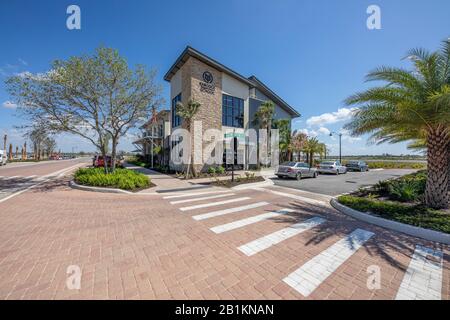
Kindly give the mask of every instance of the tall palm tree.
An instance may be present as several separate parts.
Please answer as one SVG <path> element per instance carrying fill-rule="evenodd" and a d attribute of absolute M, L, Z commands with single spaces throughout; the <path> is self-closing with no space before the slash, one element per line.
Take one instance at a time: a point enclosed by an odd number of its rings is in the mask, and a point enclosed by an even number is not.
<path fill-rule="evenodd" d="M 428 170 L 425 195 L 425 202 L 427 206 L 438 209 L 449 207 L 448 181 L 449 167 L 450 121 L 450 40 L 445 40 L 442 49 L 436 52 L 430 53 L 423 49 L 414 49 L 409 52 L 408 57 L 413 63 L 414 69 L 410 71 L 400 68 L 381 67 L 369 73 L 367 77 L 367 81 L 383 81 L 387 83 L 385 86 L 375 87 L 349 97 L 346 101 L 347 106 L 357 106 L 353 119 L 346 127 L 355 135 L 371 133 L 373 139 L 383 142 L 389 141 L 393 142 L 402 141 L 411 138 L 422 138 L 426 141 Z"/>
<path fill-rule="evenodd" d="M 282 162 L 291 160 L 292 148 L 291 141 L 292 137 L 290 121 L 289 119 L 280 119 L 273 121 L 273 128 L 279 130 L 279 139 L 280 157 L 280 161 Z"/>
<path fill-rule="evenodd" d="M 193 119 L 201 106 L 201 104 L 191 99 L 186 106 L 179 101 L 176 106 L 177 114 L 179 116 L 183 119 L 183 123 L 186 130 L 190 133 L 191 139 L 191 145 L 192 147 L 192 136 L 191 132 L 193 121 Z M 186 168 L 186 172 L 185 179 L 189 178 L 191 164 L 193 163 L 193 151 L 191 147 L 191 154 L 188 159 L 188 163 Z M 195 169 L 193 166 L 192 170 L 194 177 L 196 174 Z"/>
<path fill-rule="evenodd" d="M 255 124 L 257 124 L 260 129 L 265 129 L 267 132 L 267 152 L 269 152 L 270 148 L 270 130 L 272 127 L 273 118 L 275 111 L 275 107 L 273 102 L 271 101 L 267 101 L 263 103 L 262 103 L 255 114 L 255 118 L 254 120 Z M 259 165 L 260 153 L 260 149 L 258 155 L 258 167 Z"/>

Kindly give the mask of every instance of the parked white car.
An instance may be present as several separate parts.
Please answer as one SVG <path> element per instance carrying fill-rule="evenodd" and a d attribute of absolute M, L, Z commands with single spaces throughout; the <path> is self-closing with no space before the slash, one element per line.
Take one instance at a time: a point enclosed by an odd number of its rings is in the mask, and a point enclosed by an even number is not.
<path fill-rule="evenodd" d="M 320 164 L 318 170 L 319 173 L 329 173 L 338 175 L 347 173 L 347 169 L 345 166 L 341 165 L 340 161 L 325 161 L 321 163 Z"/>
<path fill-rule="evenodd" d="M 0 150 L 0 165 L 6 165 L 7 160 L 7 156 L 5 150 Z"/>

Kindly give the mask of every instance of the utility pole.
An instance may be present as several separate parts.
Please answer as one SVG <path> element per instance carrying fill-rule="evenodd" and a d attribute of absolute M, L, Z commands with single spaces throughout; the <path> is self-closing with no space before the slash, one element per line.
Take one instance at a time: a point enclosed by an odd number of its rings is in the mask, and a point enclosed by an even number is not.
<path fill-rule="evenodd" d="M 330 137 L 334 135 L 332 134 L 335 134 L 339 136 L 339 160 L 342 165 L 342 133 L 330 132 Z"/>

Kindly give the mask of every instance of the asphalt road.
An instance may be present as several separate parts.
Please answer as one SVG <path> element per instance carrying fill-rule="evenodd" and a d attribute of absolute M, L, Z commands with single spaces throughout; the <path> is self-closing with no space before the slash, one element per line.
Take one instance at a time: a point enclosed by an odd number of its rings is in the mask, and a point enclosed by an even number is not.
<path fill-rule="evenodd" d="M 379 170 L 375 169 L 368 172 L 350 172 L 338 176 L 334 175 L 323 174 L 319 175 L 317 179 L 311 178 L 306 178 L 299 181 L 292 179 L 286 179 L 272 178 L 273 182 L 277 185 L 305 191 L 334 196 L 349 192 L 356 191 L 357 189 L 375 184 L 380 181 L 405 175 L 416 171 L 417 170 L 405 169 L 391 169 Z"/>
<path fill-rule="evenodd" d="M 78 159 L 46 161 L 35 163 L 11 163 L 0 167 L 0 202 L 6 201 L 14 195 L 18 194 L 43 183 L 50 179 L 54 178 L 68 170 L 72 169 L 89 162 L 91 158 L 78 158 Z"/>

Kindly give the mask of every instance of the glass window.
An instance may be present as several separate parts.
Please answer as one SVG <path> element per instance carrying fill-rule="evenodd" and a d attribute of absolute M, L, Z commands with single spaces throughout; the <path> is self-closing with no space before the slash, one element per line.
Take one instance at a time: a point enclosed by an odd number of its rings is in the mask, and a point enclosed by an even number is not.
<path fill-rule="evenodd" d="M 243 99 L 226 95 L 223 95 L 222 102 L 223 102 L 222 113 L 222 125 L 232 127 L 243 128 L 244 126 L 244 103 Z"/>
<path fill-rule="evenodd" d="M 179 102 L 181 102 L 181 93 L 172 99 L 172 127 L 177 127 L 181 125 L 181 117 L 176 114 L 176 104 Z"/>

